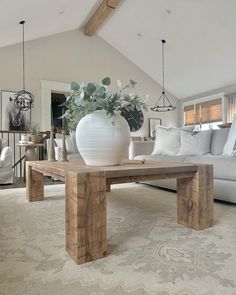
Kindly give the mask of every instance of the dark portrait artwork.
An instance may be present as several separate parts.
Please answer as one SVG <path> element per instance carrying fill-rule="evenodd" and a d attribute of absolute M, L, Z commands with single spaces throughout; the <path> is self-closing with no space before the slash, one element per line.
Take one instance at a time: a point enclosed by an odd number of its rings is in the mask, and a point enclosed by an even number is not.
<path fill-rule="evenodd" d="M 2 130 L 8 130 L 25 131 L 27 130 L 30 124 L 30 110 L 26 111 L 22 111 L 16 108 L 14 104 L 14 94 L 17 92 L 3 91 L 2 90 L 1 103 L 2 120 L 1 122 L 2 126 Z"/>

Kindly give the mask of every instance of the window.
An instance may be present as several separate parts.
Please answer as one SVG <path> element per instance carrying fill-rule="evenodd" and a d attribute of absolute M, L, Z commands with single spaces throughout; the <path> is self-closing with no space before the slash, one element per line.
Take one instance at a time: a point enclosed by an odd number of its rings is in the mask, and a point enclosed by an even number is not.
<path fill-rule="evenodd" d="M 234 113 L 236 113 L 236 93 L 232 93 L 234 94 L 229 94 L 225 96 L 226 102 L 226 122 L 232 122 Z"/>
<path fill-rule="evenodd" d="M 190 125 L 203 124 L 216 123 L 214 122 L 220 123 L 222 120 L 222 99 L 220 98 L 216 99 L 199 103 L 194 105 L 185 106 L 184 109 L 184 125 Z"/>
<path fill-rule="evenodd" d="M 196 124 L 195 119 L 195 112 L 194 105 L 188 105 L 190 106 L 185 106 L 184 109 L 184 124 L 185 126 L 190 125 L 194 125 Z"/>

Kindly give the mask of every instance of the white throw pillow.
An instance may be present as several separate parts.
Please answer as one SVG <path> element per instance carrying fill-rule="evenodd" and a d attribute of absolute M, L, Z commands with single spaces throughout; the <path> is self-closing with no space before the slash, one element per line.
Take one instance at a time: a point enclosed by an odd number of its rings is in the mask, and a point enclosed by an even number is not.
<path fill-rule="evenodd" d="M 208 153 L 210 153 L 210 148 L 212 133 L 212 129 L 204 131 L 201 131 L 197 133 L 196 132 L 192 133 L 180 130 L 180 140 L 181 144 L 180 145 L 180 149 L 178 155 L 202 155 Z"/>
<path fill-rule="evenodd" d="M 179 131 L 180 133 L 179 128 L 158 126 L 156 129 L 156 137 L 154 147 L 152 154 L 159 154 L 174 155 L 178 153 L 179 152 L 180 144 L 180 136 Z"/>
<path fill-rule="evenodd" d="M 74 152 L 74 147 L 72 141 L 70 137 L 68 137 L 65 139 L 66 149 L 68 154 L 73 154 Z M 62 148 L 62 138 L 56 138 L 55 140 L 57 147 Z"/>
<path fill-rule="evenodd" d="M 73 146 L 74 153 L 78 153 L 79 152 L 78 149 L 76 141 L 76 138 L 75 131 L 71 131 L 70 137 L 72 142 Z"/>
<path fill-rule="evenodd" d="M 235 145 L 236 137 L 236 114 L 234 114 L 233 119 L 233 121 L 228 135 L 227 140 L 224 147 L 223 151 L 223 155 L 230 156 L 232 155 L 234 146 Z"/>

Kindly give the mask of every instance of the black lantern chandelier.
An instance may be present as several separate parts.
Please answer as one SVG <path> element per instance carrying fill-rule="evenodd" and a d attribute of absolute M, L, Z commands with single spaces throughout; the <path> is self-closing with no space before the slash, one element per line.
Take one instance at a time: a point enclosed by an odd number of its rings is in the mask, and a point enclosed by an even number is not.
<path fill-rule="evenodd" d="M 24 27 L 25 21 L 22 21 L 18 23 L 21 24 L 23 29 L 22 31 L 23 33 L 22 52 L 22 64 L 23 82 L 23 89 L 18 92 L 14 95 L 14 104 L 17 109 L 24 111 L 26 111 L 33 107 L 34 97 L 32 93 L 28 91 L 25 90 L 25 51 L 24 32 Z"/>
<path fill-rule="evenodd" d="M 166 42 L 166 40 L 161 40 L 162 46 L 162 93 L 157 102 L 151 109 L 151 110 L 158 112 L 163 112 L 172 111 L 176 109 L 176 107 L 172 105 L 170 101 L 166 95 L 165 90 L 164 81 L 165 83 L 164 76 L 164 45 Z"/>

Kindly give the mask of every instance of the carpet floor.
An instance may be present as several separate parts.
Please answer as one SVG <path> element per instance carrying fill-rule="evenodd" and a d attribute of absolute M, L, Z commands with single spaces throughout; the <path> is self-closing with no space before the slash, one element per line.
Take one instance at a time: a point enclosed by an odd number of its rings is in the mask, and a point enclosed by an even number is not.
<path fill-rule="evenodd" d="M 109 255 L 105 258 L 79 266 L 74 263 L 65 251 L 64 216 L 64 185 L 46 186 L 45 191 L 46 199 L 41 202 L 27 203 L 25 196 L 25 188 L 12 189 L 0 191 L 0 295 L 11 295 L 127 295 L 166 295 L 170 294 L 187 295 L 236 295 L 236 206 L 224 204 L 215 204 L 215 215 L 216 223 L 214 227 L 203 231 L 195 231 L 176 223 L 176 194 L 139 184 L 119 185 L 113 187 L 111 193 L 107 193 L 108 219 L 108 246 Z"/>

